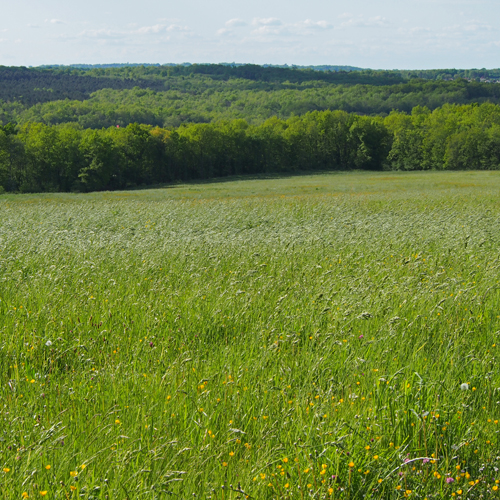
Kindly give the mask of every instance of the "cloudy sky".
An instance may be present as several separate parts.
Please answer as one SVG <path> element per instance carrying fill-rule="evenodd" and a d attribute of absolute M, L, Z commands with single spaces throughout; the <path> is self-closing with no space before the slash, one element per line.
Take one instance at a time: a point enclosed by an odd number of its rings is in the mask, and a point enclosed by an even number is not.
<path fill-rule="evenodd" d="M 88 63 L 126 63 L 237 62 L 310 65 L 329 64 L 391 69 L 442 68 L 500 68 L 500 0 L 308 0 L 304 1 L 286 0 L 96 0 L 0 0 L 0 65 L 26 65 Z"/>

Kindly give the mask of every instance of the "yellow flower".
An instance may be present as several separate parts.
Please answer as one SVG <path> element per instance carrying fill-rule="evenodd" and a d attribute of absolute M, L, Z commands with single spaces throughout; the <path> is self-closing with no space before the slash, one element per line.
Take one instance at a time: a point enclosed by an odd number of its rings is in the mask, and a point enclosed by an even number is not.
<path fill-rule="evenodd" d="M 379 456 L 378 455 L 374 455 L 373 459 L 374 457 L 374 460 L 378 460 Z"/>
<path fill-rule="evenodd" d="M 10 469 L 8 468 L 3 468 L 3 472 L 6 473 L 10 472 Z"/>
<path fill-rule="evenodd" d="M 283 457 L 283 462 L 286 463 L 288 462 L 288 458 L 286 456 L 284 459 Z"/>
<path fill-rule="evenodd" d="M 78 472 L 74 471 L 71 471 L 70 474 L 70 476 L 75 477 L 78 475 Z"/>
<path fill-rule="evenodd" d="M 27 492 L 23 492 L 22 494 L 22 498 L 25 498 L 23 499 L 29 498 L 29 496 Z"/>
<path fill-rule="evenodd" d="M 82 470 L 86 468 L 86 464 L 82 464 L 81 467 Z"/>
<path fill-rule="evenodd" d="M 71 491 L 76 491 L 77 487 L 76 487 L 72 485 L 70 487 Z"/>
<path fill-rule="evenodd" d="M 494 491 L 497 491 L 498 490 L 498 486 L 496 485 L 492 487 L 493 492 Z"/>
<path fill-rule="evenodd" d="M 51 465 L 46 465 L 45 468 L 46 470 L 50 470 L 51 469 Z"/>
<path fill-rule="evenodd" d="M 45 490 L 46 491 L 41 491 L 39 492 L 41 496 L 46 496 L 48 492 Z"/>
<path fill-rule="evenodd" d="M 223 462 L 222 464 L 225 468 L 228 464 L 226 462 Z"/>
<path fill-rule="evenodd" d="M 231 457 L 234 456 L 234 452 L 231 451 L 229 454 Z"/>
<path fill-rule="evenodd" d="M 119 419 L 116 419 L 115 422 L 116 425 L 119 425 L 121 423 Z"/>
<path fill-rule="evenodd" d="M 382 479 L 378 479 L 378 483 L 382 483 L 383 480 Z"/>
<path fill-rule="evenodd" d="M 285 488 L 288 488 L 289 487 L 289 483 L 286 483 L 285 486 Z"/>
<path fill-rule="evenodd" d="M 354 467 L 355 464 L 352 462 L 351 462 L 348 464 L 350 468 Z"/>

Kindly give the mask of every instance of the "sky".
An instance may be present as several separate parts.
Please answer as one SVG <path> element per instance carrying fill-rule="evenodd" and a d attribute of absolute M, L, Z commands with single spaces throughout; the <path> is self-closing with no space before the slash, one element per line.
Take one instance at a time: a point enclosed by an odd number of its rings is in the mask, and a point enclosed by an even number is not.
<path fill-rule="evenodd" d="M 0 66 L 36 66 L 46 64 L 165 63 L 209 63 L 230 62 L 264 64 L 331 65 L 347 65 L 378 69 L 485 68 L 500 68 L 500 0 L 301 0 L 176 0 L 15 0 L 0 0 Z"/>

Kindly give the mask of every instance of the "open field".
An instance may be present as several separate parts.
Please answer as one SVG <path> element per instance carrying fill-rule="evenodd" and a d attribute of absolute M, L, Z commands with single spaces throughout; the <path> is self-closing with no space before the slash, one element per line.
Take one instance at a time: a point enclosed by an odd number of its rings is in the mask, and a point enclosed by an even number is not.
<path fill-rule="evenodd" d="M 390 173 L 337 174 L 182 185 L 163 189 L 107 193 L 0 196 L 0 470 L 0 498 L 127 499 L 199 498 L 228 499 L 419 498 L 500 498 L 500 370 L 500 172 Z"/>

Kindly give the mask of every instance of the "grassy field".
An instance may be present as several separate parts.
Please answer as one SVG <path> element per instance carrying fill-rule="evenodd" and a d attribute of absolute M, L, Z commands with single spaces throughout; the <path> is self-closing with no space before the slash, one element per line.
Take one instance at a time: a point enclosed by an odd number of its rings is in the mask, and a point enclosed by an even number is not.
<path fill-rule="evenodd" d="M 194 498 L 217 499 L 500 498 L 500 374 L 497 362 L 500 351 L 500 172 L 336 174 L 184 185 L 163 189 L 82 195 L 0 195 L 0 470 L 0 497 L 7 499 L 37 498 L 132 499 Z"/>

